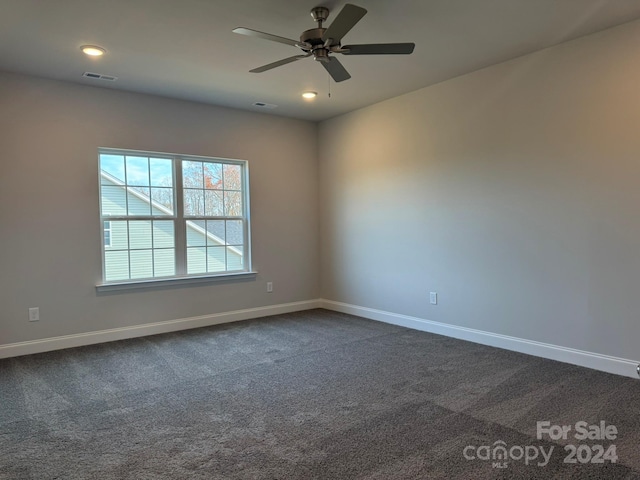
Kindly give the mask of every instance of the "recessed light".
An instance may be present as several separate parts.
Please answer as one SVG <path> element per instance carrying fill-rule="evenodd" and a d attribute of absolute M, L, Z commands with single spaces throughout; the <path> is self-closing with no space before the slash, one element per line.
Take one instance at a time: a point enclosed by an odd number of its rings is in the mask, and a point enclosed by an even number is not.
<path fill-rule="evenodd" d="M 317 96 L 317 92 L 309 91 L 302 93 L 302 97 L 306 99 L 312 99 L 316 97 Z"/>
<path fill-rule="evenodd" d="M 103 48 L 98 46 L 92 45 L 82 45 L 81 48 L 82 52 L 89 56 L 93 56 L 96 57 L 104 55 L 107 51 Z"/>

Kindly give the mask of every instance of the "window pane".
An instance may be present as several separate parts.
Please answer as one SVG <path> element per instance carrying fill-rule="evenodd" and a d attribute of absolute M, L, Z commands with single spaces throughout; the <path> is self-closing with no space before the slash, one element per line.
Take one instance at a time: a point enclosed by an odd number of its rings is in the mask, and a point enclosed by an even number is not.
<path fill-rule="evenodd" d="M 149 216 L 151 212 L 151 207 L 150 200 L 149 196 L 137 190 L 129 190 L 127 194 L 128 211 L 128 215 L 132 215 Z"/>
<path fill-rule="evenodd" d="M 206 273 L 206 255 L 204 247 L 193 247 L 191 248 L 187 248 L 187 273 L 190 274 Z"/>
<path fill-rule="evenodd" d="M 129 260 L 128 251 L 109 251 L 105 253 L 105 281 L 112 281 L 129 279 Z"/>
<path fill-rule="evenodd" d="M 133 249 L 150 248 L 152 247 L 152 238 L 151 221 L 129 221 L 129 248 Z M 133 264 L 133 257 L 132 259 L 132 266 Z"/>
<path fill-rule="evenodd" d="M 153 251 L 154 267 L 154 276 L 156 277 L 171 276 L 175 275 L 175 251 L 172 249 L 162 249 Z"/>
<path fill-rule="evenodd" d="M 104 238 L 103 240 L 105 248 L 109 248 L 111 245 L 111 225 L 109 221 L 104 221 L 103 224 L 103 230 Z"/>
<path fill-rule="evenodd" d="M 150 167 L 150 182 L 151 186 L 162 187 L 173 187 L 173 163 L 171 159 L 151 158 L 149 159 Z"/>
<path fill-rule="evenodd" d="M 119 186 L 105 185 L 101 185 L 101 198 L 102 214 L 103 216 L 116 215 L 126 215 L 126 204 L 125 189 Z"/>
<path fill-rule="evenodd" d="M 151 195 L 153 203 L 153 216 L 164 215 L 174 215 L 173 196 L 173 188 L 151 188 Z"/>
<path fill-rule="evenodd" d="M 243 256 L 241 247 L 227 247 L 227 270 L 231 271 L 238 270 L 242 270 L 244 267 Z"/>
<path fill-rule="evenodd" d="M 128 235 L 128 221 L 110 221 L 111 229 L 111 250 L 126 250 L 129 248 Z"/>
<path fill-rule="evenodd" d="M 238 165 L 224 165 L 224 190 L 241 190 L 242 181 L 241 180 L 241 167 Z"/>
<path fill-rule="evenodd" d="M 242 216 L 243 209 L 242 206 L 242 196 L 240 192 L 232 192 L 224 191 L 224 210 L 225 216 Z"/>
<path fill-rule="evenodd" d="M 220 272 L 226 270 L 225 253 L 225 247 L 208 247 L 207 250 L 207 272 Z"/>
<path fill-rule="evenodd" d="M 206 222 L 208 235 L 207 236 L 207 245 L 212 246 L 220 245 L 224 245 L 225 241 L 225 224 L 223 220 L 218 220 L 214 221 L 210 220 Z"/>
<path fill-rule="evenodd" d="M 244 226 L 242 220 L 227 220 L 226 223 L 226 240 L 227 244 L 232 245 L 244 245 Z"/>
<path fill-rule="evenodd" d="M 204 188 L 203 177 L 203 167 L 202 162 L 188 161 L 182 161 L 183 177 L 183 183 L 185 188 L 197 188 L 201 189 Z"/>
<path fill-rule="evenodd" d="M 127 185 L 132 186 L 149 186 L 149 162 L 147 157 L 127 156 L 126 159 L 126 171 Z"/>
<path fill-rule="evenodd" d="M 188 247 L 197 246 L 206 246 L 206 238 L 205 221 L 186 221 L 186 229 L 187 245 Z"/>
<path fill-rule="evenodd" d="M 131 279 L 144 278 L 149 278 L 153 277 L 153 259 L 152 250 L 132 250 L 130 253 L 130 259 Z"/>
<path fill-rule="evenodd" d="M 223 201 L 223 192 L 216 190 L 207 190 L 204 192 L 205 196 L 205 216 L 224 216 Z"/>
<path fill-rule="evenodd" d="M 115 181 L 118 183 L 124 183 L 125 181 L 124 156 L 120 155 L 100 154 L 100 165 L 101 173 L 106 174 L 101 176 L 101 184 L 111 184 Z"/>
<path fill-rule="evenodd" d="M 175 248 L 174 222 L 173 221 L 153 221 L 153 248 Z"/>
<path fill-rule="evenodd" d="M 203 162 L 204 176 L 204 189 L 223 189 L 222 168 L 222 164 L 207 162 Z"/>
<path fill-rule="evenodd" d="M 185 189 L 184 194 L 184 212 L 185 216 L 202 216 L 204 213 L 204 190 Z"/>

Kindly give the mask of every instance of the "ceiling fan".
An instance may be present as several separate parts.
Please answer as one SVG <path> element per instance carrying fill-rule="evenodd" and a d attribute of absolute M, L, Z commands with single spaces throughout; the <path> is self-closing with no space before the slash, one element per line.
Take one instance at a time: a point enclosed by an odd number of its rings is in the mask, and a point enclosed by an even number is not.
<path fill-rule="evenodd" d="M 250 70 L 253 73 L 261 73 L 298 60 L 312 56 L 321 63 L 336 83 L 352 78 L 339 60 L 329 54 L 361 55 L 411 54 L 415 47 L 414 43 L 366 44 L 341 46 L 341 40 L 368 11 L 364 8 L 351 4 L 346 4 L 329 27 L 324 29 L 323 24 L 329 16 L 329 9 L 321 6 L 316 7 L 311 10 L 311 15 L 318 26 L 303 32 L 298 41 L 242 27 L 234 29 L 234 33 L 260 38 L 293 46 L 301 49 L 305 53 L 290 57 Z"/>

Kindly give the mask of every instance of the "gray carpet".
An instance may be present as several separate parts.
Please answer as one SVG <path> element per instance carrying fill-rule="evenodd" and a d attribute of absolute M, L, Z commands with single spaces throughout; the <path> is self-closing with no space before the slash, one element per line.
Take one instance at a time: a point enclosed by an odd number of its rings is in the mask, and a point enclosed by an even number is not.
<path fill-rule="evenodd" d="M 640 381 L 322 310 L 315 310 L 258 320 L 16 358 L 0 360 L 0 479 L 376 479 L 450 479 L 539 478 L 640 479 Z M 537 420 L 564 426 L 579 422 L 615 424 L 619 433 L 615 441 L 574 440 L 572 431 L 567 440 L 535 439 Z M 492 461 L 464 458 L 465 447 L 492 446 L 501 440 L 516 458 L 520 447 L 554 449 L 546 466 L 509 457 L 508 464 L 492 465 Z M 586 444 L 582 459 L 590 458 L 595 445 L 616 445 L 618 462 L 565 464 L 565 444 Z"/>

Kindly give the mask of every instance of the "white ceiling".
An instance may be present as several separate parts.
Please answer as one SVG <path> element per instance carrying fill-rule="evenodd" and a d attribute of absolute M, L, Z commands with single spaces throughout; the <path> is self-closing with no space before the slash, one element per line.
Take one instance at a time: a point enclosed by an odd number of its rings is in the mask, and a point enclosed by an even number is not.
<path fill-rule="evenodd" d="M 257 111 L 251 104 L 258 101 L 279 105 L 271 113 L 315 121 L 328 118 L 580 36 L 640 18 L 640 0 L 349 0 L 370 12 L 343 39 L 343 44 L 416 42 L 415 52 L 408 56 L 337 56 L 353 77 L 338 84 L 331 82 L 331 98 L 327 97 L 329 78 L 324 68 L 309 58 L 260 74 L 248 73 L 250 69 L 300 53 L 295 47 L 234 34 L 231 29 L 241 26 L 295 39 L 305 30 L 316 26 L 308 12 L 316 5 L 328 6 L 332 11 L 325 26 L 329 25 L 346 1 L 331 0 L 0 0 L 0 69 L 97 86 L 149 93 Z M 98 59 L 87 58 L 78 50 L 81 44 L 97 44 L 107 49 L 107 55 Z M 113 83 L 81 77 L 86 71 L 115 76 L 119 79 Z M 321 95 L 313 102 L 304 101 L 299 95 L 306 90 L 315 90 Z"/>

